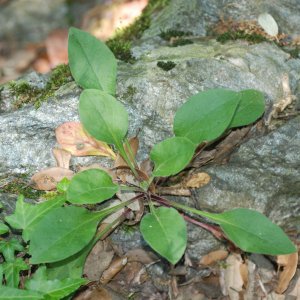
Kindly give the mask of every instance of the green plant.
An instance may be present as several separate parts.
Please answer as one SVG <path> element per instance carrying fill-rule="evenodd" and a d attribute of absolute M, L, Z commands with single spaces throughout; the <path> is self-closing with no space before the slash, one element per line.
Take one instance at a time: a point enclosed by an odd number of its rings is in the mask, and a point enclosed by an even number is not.
<path fill-rule="evenodd" d="M 26 203 L 22 195 L 18 198 L 14 214 L 5 218 L 6 224 L 0 223 L 1 235 L 9 231 L 7 224 L 16 230 L 21 230 L 23 242 L 29 247 L 24 248 L 20 243 L 13 240 L 0 243 L 0 248 L 6 263 L 10 263 L 9 267 L 5 265 L 0 267 L 0 274 L 4 274 L 5 284 L 0 290 L 0 299 L 8 299 L 7 295 L 33 299 L 59 299 L 70 294 L 87 281 L 81 279 L 84 262 L 88 254 L 97 241 L 112 228 L 126 217 L 126 211 L 101 232 L 97 232 L 98 224 L 109 215 L 128 206 L 135 201 L 144 202 L 150 209 L 142 218 L 140 224 L 140 230 L 146 242 L 157 252 L 171 263 L 176 264 L 184 253 L 187 243 L 186 220 L 204 227 L 220 237 L 225 238 L 246 252 L 250 252 L 274 255 L 292 253 L 296 251 L 295 247 L 281 229 L 260 213 L 250 209 L 238 208 L 218 214 L 197 210 L 162 197 L 156 192 L 160 177 L 168 177 L 176 174 L 185 169 L 201 148 L 212 143 L 225 134 L 230 129 L 252 123 L 264 113 L 264 96 L 256 90 L 246 90 L 239 92 L 223 89 L 214 89 L 198 93 L 189 98 L 176 112 L 173 128 L 175 135 L 153 146 L 150 157 L 154 164 L 154 168 L 150 176 L 143 172 L 135 159 L 135 151 L 126 137 L 128 128 L 128 114 L 122 104 L 115 99 L 116 81 L 116 61 L 110 50 L 95 38 L 75 28 L 71 28 L 69 35 L 69 59 L 71 72 L 77 83 L 84 88 L 79 101 L 79 113 L 81 122 L 87 132 L 95 139 L 114 145 L 119 157 L 123 159 L 122 167 L 135 178 L 134 183 L 126 184 L 114 181 L 108 173 L 99 169 L 89 169 L 76 174 L 70 181 L 66 178 L 58 183 L 56 197 L 35 205 Z M 84 206 L 102 203 L 112 198 L 117 192 L 122 194 L 130 191 L 135 193 L 134 197 L 115 206 L 96 211 L 87 210 Z M 31 265 L 37 265 L 38 269 L 25 283 L 25 289 L 16 289 L 19 285 L 18 273 L 27 271 Z M 198 221 L 197 217 L 208 219 L 220 227 L 208 225 Z M 14 258 L 15 251 L 27 259 Z M 16 276 L 11 278 L 9 269 L 13 269 Z M 140 205 L 141 211 L 144 206 Z"/>

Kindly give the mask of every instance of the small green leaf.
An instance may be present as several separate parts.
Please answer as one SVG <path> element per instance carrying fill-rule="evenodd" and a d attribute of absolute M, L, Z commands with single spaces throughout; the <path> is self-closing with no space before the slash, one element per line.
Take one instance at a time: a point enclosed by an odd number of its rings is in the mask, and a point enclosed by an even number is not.
<path fill-rule="evenodd" d="M 20 279 L 20 274 L 19 276 L 20 271 L 28 270 L 30 268 L 29 267 L 21 258 L 17 258 L 13 261 L 5 262 L 2 264 L 3 268 L 3 272 L 5 276 L 6 284 L 7 286 L 12 287 L 18 287 Z"/>
<path fill-rule="evenodd" d="M 200 215 L 205 216 L 220 225 L 220 226 L 226 235 L 233 243 L 246 252 L 257 253 L 268 255 L 280 255 L 293 253 L 297 250 L 294 245 L 280 227 L 273 223 L 264 215 L 256 211 L 243 208 L 238 208 L 218 214 L 213 214 L 201 212 Z"/>
<path fill-rule="evenodd" d="M 85 90 L 80 94 L 79 113 L 81 122 L 90 135 L 99 140 L 111 144 L 115 144 L 119 150 L 122 146 L 122 142 L 128 130 L 128 114 L 122 104 L 113 97 L 101 91 L 91 89 L 89 90 Z"/>
<path fill-rule="evenodd" d="M 72 179 L 69 187 L 67 191 L 67 200 L 72 203 L 77 204 L 88 204 L 99 203 L 112 197 L 118 190 L 118 185 L 114 184 L 111 177 L 104 171 L 99 169 L 90 169 L 81 172 L 75 175 Z"/>
<path fill-rule="evenodd" d="M 11 262 L 15 261 L 15 252 L 17 251 L 19 252 L 24 250 L 24 248 L 16 238 L 13 238 L 9 240 L 1 240 L 0 243 L 0 251 L 5 259 L 6 262 Z"/>
<path fill-rule="evenodd" d="M 29 204 L 25 202 L 23 195 L 20 195 L 17 200 L 16 207 L 14 214 L 6 217 L 5 220 L 11 226 L 16 229 L 23 229 L 22 236 L 25 241 L 28 241 L 30 233 L 37 222 L 43 218 L 46 214 L 54 208 L 62 206 L 66 200 L 63 195 L 59 196 L 36 205 Z"/>
<path fill-rule="evenodd" d="M 88 33 L 75 28 L 70 28 L 69 33 L 68 50 L 69 64 L 72 75 L 77 83 L 85 89 L 98 89 L 113 95 L 115 95 L 117 62 L 113 54 L 105 44 Z"/>
<path fill-rule="evenodd" d="M 36 292 L 37 291 L 25 290 L 19 289 L 5 286 L 1 286 L 0 291 L 0 299 L 3 300 L 40 300 L 44 299 L 44 298 L 43 294 Z"/>
<path fill-rule="evenodd" d="M 173 264 L 176 264 L 180 259 L 184 253 L 186 247 L 187 241 L 187 234 L 186 225 L 184 220 L 177 210 L 170 208 L 160 207 L 160 208 L 152 210 L 150 214 L 145 215 L 141 221 L 140 228 L 143 237 L 150 246 L 157 252 L 166 259 Z"/>
<path fill-rule="evenodd" d="M 56 279 L 52 280 L 47 280 L 46 266 L 41 266 L 36 272 L 32 278 L 26 282 L 25 287 L 29 290 L 40 292 L 44 294 L 45 299 L 54 300 L 62 299 L 78 289 L 83 284 L 87 283 L 87 280 L 82 278 L 67 278 L 60 280 Z"/>
<path fill-rule="evenodd" d="M 260 117 L 261 117 L 264 112 L 265 108 L 264 95 L 260 92 L 256 90 L 248 89 L 250 90 L 244 90 L 239 93 L 241 96 L 241 100 L 232 120 L 230 124 L 230 128 L 248 125 L 256 121 Z"/>
<path fill-rule="evenodd" d="M 66 192 L 70 184 L 70 180 L 69 179 L 65 177 L 65 178 L 62 179 L 62 180 L 58 182 L 56 187 L 59 192 L 62 193 Z"/>
<path fill-rule="evenodd" d="M 185 138 L 179 137 L 173 137 L 168 139 L 167 139 L 154 146 L 150 154 L 151 160 L 155 163 L 155 167 L 153 173 L 154 176 L 168 176 L 176 174 L 182 170 L 189 163 L 193 156 L 195 149 L 195 145 L 189 140 Z"/>
<path fill-rule="evenodd" d="M 176 136 L 185 137 L 191 140 L 195 144 L 197 145 L 205 141 L 211 141 L 219 137 L 229 126 L 237 108 L 240 100 L 240 94 L 230 90 L 222 89 L 211 89 L 194 95 L 177 110 L 174 120 L 174 132 Z"/>
<path fill-rule="evenodd" d="M 2 222 L 0 222 L 0 235 L 7 233 L 9 231 L 9 227 Z"/>
<path fill-rule="evenodd" d="M 98 222 L 103 218 L 102 212 L 92 213 L 85 209 L 80 207 L 75 207 L 70 206 L 66 207 L 60 207 L 52 210 L 37 223 L 30 235 L 30 243 L 29 252 L 32 256 L 30 262 L 33 264 L 54 262 L 67 258 L 83 249 L 92 239 L 95 233 Z"/>

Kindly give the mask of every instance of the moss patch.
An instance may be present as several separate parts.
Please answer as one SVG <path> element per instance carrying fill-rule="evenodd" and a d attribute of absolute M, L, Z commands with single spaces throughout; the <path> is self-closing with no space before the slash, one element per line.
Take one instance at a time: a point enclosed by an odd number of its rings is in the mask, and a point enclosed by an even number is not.
<path fill-rule="evenodd" d="M 129 103 L 132 103 L 134 95 L 136 94 L 137 90 L 137 88 L 131 85 L 130 84 L 127 88 L 126 92 L 123 94 L 123 98 Z"/>
<path fill-rule="evenodd" d="M 53 70 L 47 83 L 45 88 L 39 88 L 32 86 L 27 82 L 23 81 L 17 82 L 13 81 L 9 83 L 9 89 L 12 94 L 16 99 L 13 104 L 16 109 L 20 108 L 25 104 L 31 103 L 35 105 L 36 108 L 40 107 L 41 103 L 46 100 L 50 97 L 53 96 L 55 91 L 60 87 L 68 82 L 70 82 L 72 79 L 70 71 L 69 66 L 63 64 L 58 66 Z"/>
<path fill-rule="evenodd" d="M 163 61 L 158 61 L 157 64 L 157 66 L 165 71 L 168 71 L 174 68 L 177 65 L 174 62 L 170 61 L 165 62 Z"/>
<path fill-rule="evenodd" d="M 259 34 L 253 33 L 250 34 L 243 31 L 229 31 L 222 34 L 221 34 L 217 37 L 217 41 L 224 43 L 231 40 L 236 40 L 240 39 L 245 40 L 251 43 L 258 43 L 266 41 L 268 41 L 269 40 L 265 37 Z"/>
<path fill-rule="evenodd" d="M 23 175 L 19 175 L 1 187 L 1 192 L 5 193 L 16 194 L 20 194 L 24 195 L 25 198 L 34 199 L 38 199 L 44 195 L 45 195 L 45 192 L 32 189 L 28 184 L 27 180 L 26 180 L 28 176 L 27 174 L 21 174 Z"/>
<path fill-rule="evenodd" d="M 137 20 L 132 24 L 116 33 L 116 35 L 111 39 L 107 41 L 107 44 L 117 58 L 126 62 L 134 63 L 134 59 L 131 52 L 132 42 L 139 39 L 142 35 L 144 31 L 150 27 L 151 21 L 151 15 L 155 12 L 160 10 L 169 4 L 170 0 L 149 0 L 148 4 L 143 10 L 141 16 L 137 18 Z"/>
<path fill-rule="evenodd" d="M 169 42 L 169 46 L 172 47 L 176 47 L 194 43 L 193 42 L 193 41 L 187 37 L 194 35 L 190 32 L 181 31 L 176 29 L 170 29 L 166 31 L 162 31 L 159 36 L 164 40 Z"/>

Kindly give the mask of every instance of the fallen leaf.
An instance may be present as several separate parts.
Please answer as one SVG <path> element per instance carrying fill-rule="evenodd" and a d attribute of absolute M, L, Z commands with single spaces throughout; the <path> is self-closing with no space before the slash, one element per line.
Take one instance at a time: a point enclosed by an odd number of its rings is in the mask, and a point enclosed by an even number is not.
<path fill-rule="evenodd" d="M 139 248 L 140 249 L 135 249 L 129 250 L 126 254 L 127 259 L 128 257 L 128 262 L 139 262 L 145 265 L 151 264 L 156 261 L 158 260 L 158 256 L 157 256 L 152 252 L 147 251 L 143 249 Z"/>
<path fill-rule="evenodd" d="M 57 148 L 53 148 L 53 150 L 52 151 L 56 161 L 57 165 L 57 167 L 66 168 L 64 169 L 69 169 L 70 164 L 71 156 L 70 152 L 66 151 L 67 150 Z"/>
<path fill-rule="evenodd" d="M 96 140 L 86 133 L 83 128 L 80 122 L 67 122 L 56 128 L 56 138 L 58 142 L 64 150 L 69 151 L 72 155 L 77 156 L 87 156 L 91 155 L 106 156 L 114 159 L 117 157 L 113 151 L 106 143 Z"/>
<path fill-rule="evenodd" d="M 228 295 L 231 300 L 239 300 L 240 298 L 240 292 L 242 292 L 244 283 L 243 279 L 241 275 L 240 270 L 241 266 L 243 263 L 242 259 L 240 255 L 238 255 L 230 254 L 226 260 L 226 269 L 220 271 L 224 272 L 224 282 L 221 282 L 225 285 L 222 290 L 223 291 Z"/>
<path fill-rule="evenodd" d="M 127 263 L 127 257 L 122 257 L 114 260 L 108 268 L 108 269 L 105 270 L 102 275 L 99 282 L 103 284 L 105 284 L 107 283 L 114 278 L 114 276 L 122 270 Z"/>
<path fill-rule="evenodd" d="M 227 255 L 228 257 L 228 252 L 225 250 L 216 250 L 211 252 L 206 255 L 205 255 L 201 258 L 200 263 L 202 265 L 211 265 L 218 261 L 226 259 Z"/>
<path fill-rule="evenodd" d="M 93 285 L 95 286 L 88 287 L 88 289 L 82 292 L 77 296 L 72 299 L 77 300 L 113 300 L 112 294 L 111 294 L 109 290 L 108 290 L 103 287 L 99 287 L 101 286 Z"/>
<path fill-rule="evenodd" d="M 277 261 L 278 265 L 283 267 L 283 271 L 280 273 L 279 280 L 276 290 L 276 293 L 280 294 L 284 293 L 288 286 L 291 280 L 294 276 L 296 272 L 298 260 L 298 252 L 286 255 L 281 255 L 277 256 Z"/>
<path fill-rule="evenodd" d="M 136 155 L 139 147 L 139 140 L 137 137 L 133 137 L 129 139 L 129 148 L 128 146 L 125 142 L 124 145 L 123 144 L 126 153 L 131 161 L 134 161 Z M 114 164 L 114 167 L 117 168 L 121 166 L 127 166 L 127 164 L 120 154 L 118 154 Z"/>
<path fill-rule="evenodd" d="M 113 258 L 114 254 L 114 252 L 111 246 L 105 241 L 99 240 L 95 245 L 87 257 L 84 267 L 84 273 L 90 281 L 98 281 L 102 274 L 109 266 Z"/>
<path fill-rule="evenodd" d="M 51 167 L 38 172 L 38 173 L 34 174 L 31 179 L 31 184 L 32 188 L 39 190 L 43 190 L 47 191 L 55 189 L 58 182 L 62 180 L 64 178 L 71 179 L 73 175 L 73 171 L 64 168 L 58 167 Z"/>
<path fill-rule="evenodd" d="M 278 34 L 278 26 L 272 15 L 271 15 L 267 13 L 264 13 L 259 15 L 258 20 L 259 25 L 263 28 L 265 32 L 271 36 L 277 36 Z"/>
<path fill-rule="evenodd" d="M 175 186 L 163 187 L 159 187 L 159 186 L 156 188 L 157 192 L 158 193 L 164 195 L 168 195 L 183 196 L 187 197 L 191 196 L 191 191 L 188 189 Z"/>
<path fill-rule="evenodd" d="M 192 188 L 199 188 L 209 183 L 210 179 L 211 179 L 209 175 L 208 174 L 203 172 L 198 172 L 200 173 L 193 174 L 190 176 L 184 184 L 185 187 Z"/>
<path fill-rule="evenodd" d="M 140 163 L 140 170 L 144 173 L 149 177 L 150 177 L 153 169 L 153 164 L 149 158 L 144 160 Z"/>

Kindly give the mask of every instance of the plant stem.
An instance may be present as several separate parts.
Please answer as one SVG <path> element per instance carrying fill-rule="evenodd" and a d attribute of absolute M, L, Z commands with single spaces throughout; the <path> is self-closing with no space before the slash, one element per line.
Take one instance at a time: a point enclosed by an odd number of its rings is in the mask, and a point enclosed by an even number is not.
<path fill-rule="evenodd" d="M 143 190 L 138 187 L 134 187 L 123 185 L 119 185 L 119 186 L 122 192 L 123 191 L 128 191 L 139 192 L 143 192 Z"/>
<path fill-rule="evenodd" d="M 127 138 L 125 140 L 125 144 L 128 149 L 129 155 L 129 157 L 130 155 L 129 160 L 130 158 L 133 163 L 135 168 L 138 169 L 138 166 L 136 161 L 135 156 L 132 150 L 132 148 Z"/>

